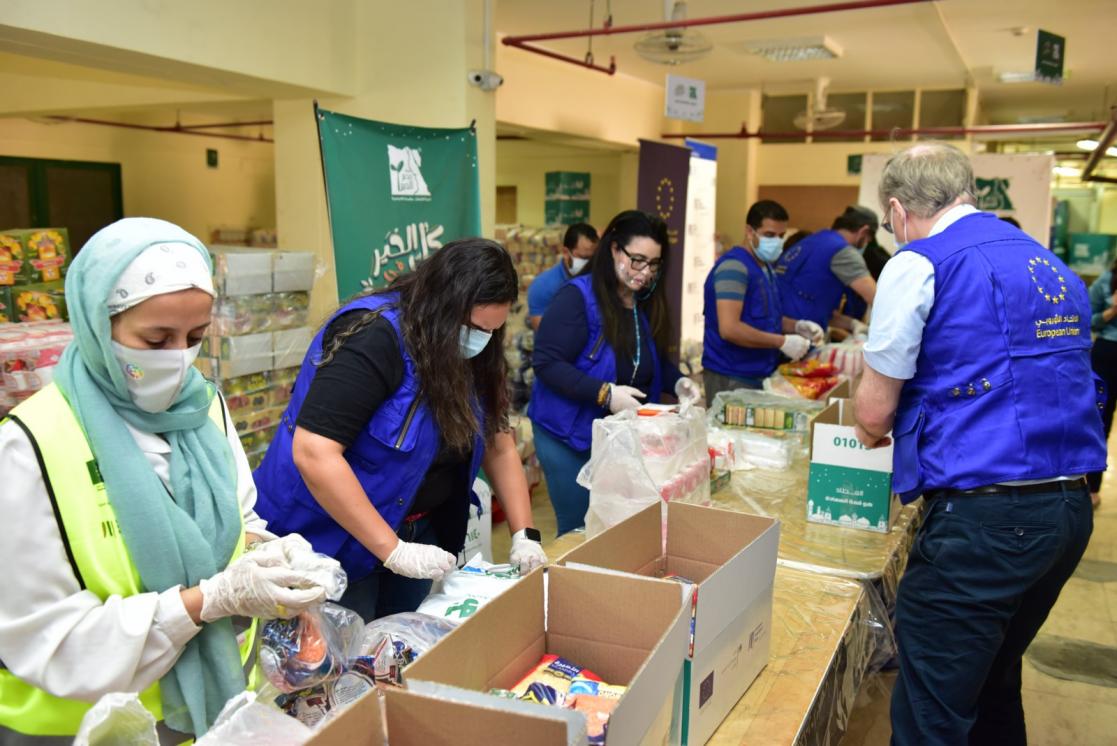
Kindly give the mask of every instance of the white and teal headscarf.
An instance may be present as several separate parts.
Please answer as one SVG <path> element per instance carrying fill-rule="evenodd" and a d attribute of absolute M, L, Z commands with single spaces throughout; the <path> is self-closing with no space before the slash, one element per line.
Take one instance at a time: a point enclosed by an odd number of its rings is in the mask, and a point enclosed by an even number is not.
<path fill-rule="evenodd" d="M 161 592 L 176 586 L 192 587 L 227 567 L 241 533 L 241 516 L 236 490 L 236 471 L 230 446 L 223 432 L 210 423 L 209 412 L 216 388 L 191 368 L 181 391 L 167 412 L 148 413 L 133 405 L 123 372 L 112 350 L 110 304 L 119 312 L 119 299 L 109 298 L 135 270 L 137 259 L 147 248 L 160 244 L 186 244 L 197 250 L 208 272 L 211 266 L 207 250 L 198 239 L 171 223 L 155 219 L 128 217 L 99 230 L 78 253 L 66 277 L 65 293 L 75 340 L 66 348 L 53 376 L 81 424 L 99 466 L 121 533 L 146 591 Z M 165 724 L 177 731 L 201 735 L 208 729 L 227 700 L 246 688 L 232 623 L 227 619 L 205 625 L 201 633 L 189 642 L 174 667 L 160 680 Z M 146 432 L 163 436 L 170 446 L 170 495 L 135 442 L 124 423 Z M 165 293 L 189 287 L 162 282 Z"/>

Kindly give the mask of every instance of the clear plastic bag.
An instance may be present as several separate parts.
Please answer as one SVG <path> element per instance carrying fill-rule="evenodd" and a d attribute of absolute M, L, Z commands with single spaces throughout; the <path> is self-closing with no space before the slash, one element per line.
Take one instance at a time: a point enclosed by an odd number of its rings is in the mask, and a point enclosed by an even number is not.
<path fill-rule="evenodd" d="M 374 681 L 398 686 L 402 684 L 401 671 L 458 626 L 453 621 L 418 612 L 405 612 L 381 618 L 366 624 L 361 645 L 361 656 L 351 662 L 351 670 L 369 675 Z"/>
<path fill-rule="evenodd" d="M 140 702 L 137 693 L 110 693 L 105 695 L 83 716 L 78 733 L 74 741 L 74 746 L 159 746 L 155 718 Z"/>
<path fill-rule="evenodd" d="M 347 661 L 358 653 L 363 629 L 363 620 L 354 612 L 332 603 L 326 603 L 308 610 L 289 620 L 275 619 L 267 622 L 262 626 L 259 659 L 261 669 L 269 681 L 280 691 L 288 693 L 315 686 L 337 678 L 345 671 Z"/>
<path fill-rule="evenodd" d="M 586 518 L 586 534 L 591 537 L 635 514 L 647 506 L 660 501 L 677 501 L 706 505 L 710 504 L 710 458 L 707 442 L 705 409 L 693 407 L 682 413 L 665 412 L 652 416 L 640 416 L 631 411 L 594 421 L 592 455 L 578 476 L 578 483 L 590 489 L 590 503 Z"/>
<path fill-rule="evenodd" d="M 266 697 L 253 692 L 244 692 L 228 701 L 217 718 L 212 728 L 201 738 L 195 742 L 196 746 L 255 746 L 262 743 L 271 746 L 302 746 L 314 735 L 313 730 L 268 702 Z"/>

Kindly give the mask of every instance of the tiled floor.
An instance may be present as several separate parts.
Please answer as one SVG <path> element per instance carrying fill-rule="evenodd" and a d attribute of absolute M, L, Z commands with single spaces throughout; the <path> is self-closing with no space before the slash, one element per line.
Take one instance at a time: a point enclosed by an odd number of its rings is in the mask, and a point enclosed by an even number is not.
<path fill-rule="evenodd" d="M 1065 588 L 1039 635 L 1085 641 L 1108 647 L 1117 646 L 1117 579 L 1113 563 L 1117 563 L 1117 470 L 1116 466 L 1102 485 L 1102 505 L 1095 513 L 1095 528 L 1084 559 L 1107 563 L 1081 567 Z M 1099 686 L 1054 677 L 1040 671 L 1026 656 L 1023 671 L 1023 695 L 1029 742 L 1038 746 L 1088 746 L 1117 743 L 1117 688 Z M 878 676 L 864 691 L 850 719 L 848 732 L 841 746 L 875 746 L 888 743 L 890 732 L 888 721 L 888 700 L 894 675 Z M 1110 461 L 1117 465 L 1117 438 L 1116 434 L 1110 443 Z"/>

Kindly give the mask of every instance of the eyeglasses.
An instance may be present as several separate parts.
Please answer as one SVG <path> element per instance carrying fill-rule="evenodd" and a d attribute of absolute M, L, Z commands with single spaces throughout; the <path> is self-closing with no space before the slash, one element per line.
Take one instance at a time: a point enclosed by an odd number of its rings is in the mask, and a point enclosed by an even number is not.
<path fill-rule="evenodd" d="M 632 269 L 636 271 L 641 271 L 646 268 L 650 268 L 654 272 L 658 272 L 663 263 L 662 259 L 654 259 L 650 260 L 646 257 L 642 255 L 629 253 L 625 248 L 621 247 L 621 251 L 628 257 Z"/>

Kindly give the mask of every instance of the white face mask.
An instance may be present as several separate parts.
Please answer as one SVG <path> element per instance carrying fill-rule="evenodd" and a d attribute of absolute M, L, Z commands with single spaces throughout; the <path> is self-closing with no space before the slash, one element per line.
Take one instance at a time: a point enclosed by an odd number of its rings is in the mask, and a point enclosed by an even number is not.
<path fill-rule="evenodd" d="M 167 410 L 173 405 L 182 389 L 189 371 L 200 351 L 201 344 L 185 349 L 177 350 L 135 349 L 124 346 L 114 341 L 112 344 L 115 356 L 122 368 L 131 398 L 137 407 L 149 413 L 159 413 Z"/>
<path fill-rule="evenodd" d="M 571 260 L 570 273 L 573 275 L 578 275 L 587 265 L 590 259 L 572 256 Z"/>
<path fill-rule="evenodd" d="M 462 325 L 460 333 L 460 348 L 462 356 L 467 359 L 475 357 L 483 351 L 492 337 L 492 332 L 487 332 Z"/>

